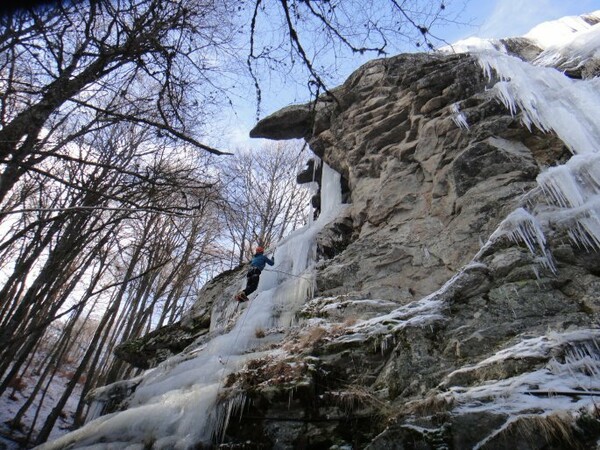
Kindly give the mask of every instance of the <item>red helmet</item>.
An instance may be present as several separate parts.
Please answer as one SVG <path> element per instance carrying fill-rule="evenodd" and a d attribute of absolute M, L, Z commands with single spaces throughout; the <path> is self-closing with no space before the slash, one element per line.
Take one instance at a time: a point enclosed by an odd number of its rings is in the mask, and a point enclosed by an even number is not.
<path fill-rule="evenodd" d="M 261 246 L 257 246 L 256 249 L 256 253 L 262 253 L 264 252 L 264 248 Z"/>

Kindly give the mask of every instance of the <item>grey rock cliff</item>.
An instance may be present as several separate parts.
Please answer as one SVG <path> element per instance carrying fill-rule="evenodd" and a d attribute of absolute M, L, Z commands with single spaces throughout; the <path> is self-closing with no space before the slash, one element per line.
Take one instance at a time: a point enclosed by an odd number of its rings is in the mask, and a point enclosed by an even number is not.
<path fill-rule="evenodd" d="M 502 236 L 489 240 L 510 213 L 535 196 L 536 176 L 545 168 L 565 161 L 570 156 L 556 135 L 528 129 L 492 96 L 491 84 L 473 57 L 466 55 L 415 54 L 371 61 L 359 69 L 341 86 L 312 104 L 291 106 L 260 121 L 251 135 L 276 139 L 305 137 L 314 153 L 343 175 L 349 203 L 343 214 L 321 231 L 315 293 L 298 314 L 298 324 L 288 330 L 263 330 L 264 343 L 256 351 L 282 350 L 278 356 L 258 357 L 225 379 L 219 396 L 221 411 L 238 411 L 223 431 L 219 448 L 432 449 L 547 449 L 596 448 L 600 432 L 597 410 L 590 407 L 589 391 L 552 392 L 552 382 L 534 384 L 531 379 L 553 380 L 570 370 L 583 379 L 600 371 L 598 316 L 600 309 L 600 273 L 597 253 L 571 245 L 565 230 L 556 227 L 545 230 L 554 265 L 545 265 L 524 245 Z M 213 279 L 179 329 L 187 330 L 184 353 L 198 347 L 230 316 L 231 298 L 244 276 L 241 270 Z M 173 353 L 178 346 L 149 337 L 144 358 L 160 361 L 160 349 Z M 524 58 L 535 58 L 540 52 L 526 42 L 512 41 L 513 52 Z M 556 395 L 565 396 L 569 415 L 554 415 L 550 403 Z M 500 400 L 493 393 L 503 387 L 508 394 Z M 274 344 L 271 336 L 284 334 L 283 341 Z M 576 367 L 569 361 L 586 361 Z"/>
<path fill-rule="evenodd" d="M 564 156 L 565 150 L 561 142 L 552 136 L 529 132 L 497 102 L 486 89 L 487 83 L 474 59 L 466 55 L 446 56 L 417 54 L 373 61 L 365 65 L 335 92 L 336 101 L 324 100 L 325 105 L 317 108 L 313 128 L 305 131 L 312 149 L 347 179 L 352 194 L 348 218 L 352 223 L 354 238 L 341 257 L 319 271 L 318 288 L 323 295 L 341 294 L 353 291 L 365 296 L 392 298 L 400 302 L 413 300 L 436 290 L 459 268 L 470 260 L 504 217 L 517 206 L 521 195 L 533 187 L 541 167 Z M 268 138 L 270 129 L 286 130 L 286 116 L 277 113 L 261 121 L 252 132 Z M 458 128 L 455 108 L 460 107 L 469 124 L 469 130 Z M 341 274 L 353 266 L 352 275 Z"/>
<path fill-rule="evenodd" d="M 555 345 L 546 355 L 512 357 L 487 364 L 487 358 L 528 338 L 595 328 L 599 310 L 597 254 L 571 246 L 561 230 L 547 230 L 549 243 L 554 250 L 556 272 L 542 266 L 525 246 L 501 239 L 481 247 L 509 213 L 521 205 L 543 167 L 564 162 L 569 155 L 561 141 L 551 133 L 529 130 L 494 99 L 476 61 L 468 55 L 427 55 L 419 54 L 372 61 L 363 66 L 330 96 L 319 99 L 313 107 L 314 119 L 301 131 L 296 128 L 288 137 L 304 135 L 315 153 L 344 176 L 351 191 L 351 205 L 320 237 L 323 259 L 318 268 L 317 296 L 303 311 L 303 317 L 323 320 L 322 332 L 313 331 L 311 343 L 290 360 L 310 362 L 313 374 L 303 373 L 292 409 L 301 425 L 287 425 L 273 386 L 258 390 L 241 375 L 236 387 L 247 390 L 255 401 L 246 413 L 255 417 L 282 417 L 260 422 L 268 443 L 283 442 L 281 449 L 302 446 L 332 448 L 339 444 L 368 449 L 410 448 L 471 448 L 485 441 L 484 449 L 508 448 L 517 440 L 526 449 L 587 447 L 598 437 L 597 419 L 584 414 L 565 422 L 565 435 L 555 431 L 560 425 L 524 407 L 513 416 L 493 410 L 494 396 L 479 401 L 481 413 L 474 413 L 463 404 L 464 413 L 452 405 L 461 395 L 487 383 L 510 382 L 569 358 L 569 351 L 597 345 L 594 339 Z M 295 108 L 303 118 L 308 105 L 301 105 L 259 121 L 252 135 L 281 139 Z M 394 309 L 389 304 L 402 307 L 372 330 L 362 321 Z M 243 424 L 229 429 L 232 440 L 251 437 Z M 534 57 L 540 53 L 521 43 L 517 53 Z M 519 389 L 542 396 L 537 386 L 523 386 Z M 431 312 L 423 298 L 440 303 Z"/>

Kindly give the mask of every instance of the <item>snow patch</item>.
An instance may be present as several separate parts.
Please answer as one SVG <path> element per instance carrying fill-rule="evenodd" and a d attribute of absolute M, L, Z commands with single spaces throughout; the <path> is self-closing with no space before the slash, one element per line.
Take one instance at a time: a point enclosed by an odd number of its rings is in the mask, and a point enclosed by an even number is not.
<path fill-rule="evenodd" d="M 539 47 L 545 49 L 550 48 L 567 47 L 579 36 L 593 26 L 581 16 L 567 16 L 557 20 L 545 22 L 532 28 L 524 37 L 531 40 Z M 600 9 L 587 15 L 590 18 L 600 19 Z"/>

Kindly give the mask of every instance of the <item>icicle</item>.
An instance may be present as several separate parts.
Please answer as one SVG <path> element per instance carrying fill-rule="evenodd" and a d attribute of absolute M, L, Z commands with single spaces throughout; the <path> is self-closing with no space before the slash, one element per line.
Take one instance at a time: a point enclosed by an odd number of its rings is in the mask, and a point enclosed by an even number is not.
<path fill-rule="evenodd" d="M 549 201 L 563 208 L 572 208 L 581 206 L 585 201 L 584 195 L 577 180 L 574 176 L 570 168 L 566 165 L 553 167 L 541 173 L 537 178 L 538 185 L 539 185 Z"/>
<path fill-rule="evenodd" d="M 563 377 L 566 373 L 571 379 L 569 388 L 576 389 L 586 390 L 590 387 L 580 382 L 588 377 L 597 378 L 600 374 L 600 352 L 598 351 L 596 339 L 590 341 L 570 342 L 564 352 L 563 361 L 559 362 L 554 357 L 550 362 L 547 367 L 554 375 Z"/>
<path fill-rule="evenodd" d="M 323 163 L 322 159 L 315 155 L 313 158 L 314 162 L 313 167 L 313 172 L 312 179 L 314 183 L 317 187 L 320 180 L 317 179 L 317 174 L 318 170 L 322 167 Z"/>
<path fill-rule="evenodd" d="M 557 272 L 552 258 L 547 248 L 545 236 L 536 218 L 532 215 L 522 208 L 518 208 L 506 217 L 489 239 L 492 241 L 504 235 L 509 237 L 512 241 L 517 243 L 521 242 L 525 244 L 532 255 L 538 255 L 538 249 L 541 254 L 540 261 L 553 272 Z"/>
<path fill-rule="evenodd" d="M 600 250 L 600 241 L 598 237 L 600 236 L 600 223 L 597 217 L 588 219 L 584 218 L 578 219 L 576 224 L 572 225 L 568 230 L 568 236 L 574 243 L 582 247 L 588 251 L 596 251 Z"/>
<path fill-rule="evenodd" d="M 458 103 L 453 103 L 451 106 L 451 112 L 452 110 L 453 114 L 451 117 L 453 121 L 457 126 L 458 127 L 465 130 L 468 130 L 469 126 L 466 117 L 463 112 L 460 111 L 460 108 Z"/>
<path fill-rule="evenodd" d="M 489 77 L 494 70 L 503 81 L 496 84 L 495 88 L 499 98 L 514 115 L 519 108 L 523 113 L 523 120 L 529 126 L 533 124 L 543 130 L 553 129 L 576 154 L 566 164 L 548 169 L 538 176 L 537 182 L 548 203 L 556 207 L 554 211 L 544 211 L 544 217 L 548 222 L 562 224 L 573 241 L 587 249 L 600 249 L 600 207 L 600 155 L 595 153 L 600 141 L 600 129 L 593 114 L 600 114 L 599 105 L 590 105 L 588 97 L 600 99 L 585 83 L 577 84 L 552 69 L 535 68 L 521 61 L 503 55 L 487 53 L 480 55 L 480 63 Z M 540 248 L 548 266 L 554 270 L 552 261 L 549 257 L 541 229 L 533 218 L 518 213 L 506 221 L 502 232 L 523 241 L 533 253 L 536 246 Z M 516 226 L 512 226 L 515 218 L 524 219 Z M 580 104 L 579 108 L 572 107 Z"/>
<path fill-rule="evenodd" d="M 245 394 L 241 393 L 227 400 L 226 404 L 220 406 L 218 414 L 217 424 L 213 430 L 213 441 L 217 439 L 221 442 L 224 440 L 226 431 L 228 427 L 232 415 L 239 414 L 241 421 L 241 414 L 245 406 L 247 398 Z"/>
<path fill-rule="evenodd" d="M 592 80 L 571 80 L 553 68 L 537 67 L 514 57 L 497 52 L 486 50 L 477 55 L 485 74 L 492 80 L 491 74 L 495 72 L 502 81 L 496 84 L 494 88 L 499 98 L 514 115 L 518 109 L 522 112 L 525 124 L 533 124 L 543 131 L 554 130 L 573 153 L 595 153 L 600 139 L 600 125 L 596 119 L 600 114 L 600 93 Z"/>
<path fill-rule="evenodd" d="M 88 409 L 85 421 L 86 424 L 97 418 L 101 416 L 103 410 L 105 405 L 104 401 L 103 401 L 96 400 L 92 401 Z"/>
<path fill-rule="evenodd" d="M 544 213 L 545 220 L 550 221 L 565 229 L 571 241 L 575 244 L 589 251 L 596 251 L 600 250 L 600 195 L 592 198 L 578 208 L 565 208 Z"/>

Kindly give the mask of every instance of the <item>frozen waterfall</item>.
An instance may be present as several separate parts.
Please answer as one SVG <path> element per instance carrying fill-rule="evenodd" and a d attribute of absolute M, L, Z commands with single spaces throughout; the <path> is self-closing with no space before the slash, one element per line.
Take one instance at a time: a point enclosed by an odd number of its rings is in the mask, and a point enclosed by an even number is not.
<path fill-rule="evenodd" d="M 83 427 L 55 441 L 42 445 L 40 449 L 61 449 L 76 442 L 75 448 L 94 448 L 101 441 L 104 449 L 109 442 L 111 448 L 141 449 L 150 446 L 157 449 L 189 449 L 199 442 L 210 442 L 224 419 L 217 411 L 218 395 L 228 374 L 241 369 L 247 360 L 261 356 L 253 351 L 261 344 L 256 330 L 290 326 L 295 312 L 312 294 L 314 279 L 313 266 L 316 259 L 316 236 L 323 226 L 336 217 L 341 207 L 341 192 L 340 175 L 323 163 L 321 214 L 317 220 L 291 234 L 278 244 L 274 252 L 275 264 L 273 270 L 266 270 L 261 277 L 257 296 L 248 303 L 231 330 L 212 339 L 204 346 L 185 354 L 173 357 L 145 373 L 142 381 L 130 399 L 128 409 L 97 418 Z"/>

